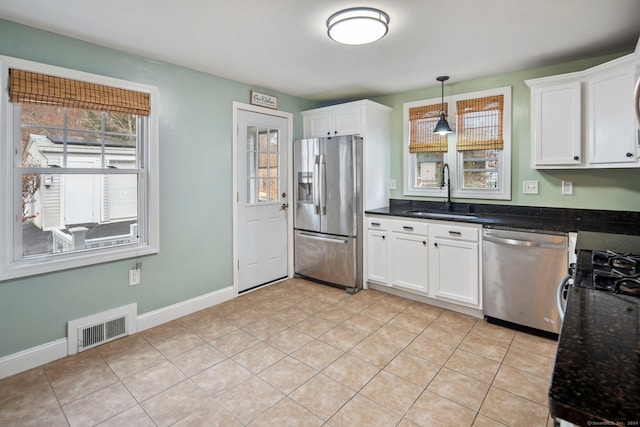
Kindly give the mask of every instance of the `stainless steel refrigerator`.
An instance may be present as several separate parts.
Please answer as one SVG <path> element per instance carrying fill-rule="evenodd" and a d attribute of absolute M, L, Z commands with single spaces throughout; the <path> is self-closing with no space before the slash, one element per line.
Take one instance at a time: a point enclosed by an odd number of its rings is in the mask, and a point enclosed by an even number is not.
<path fill-rule="evenodd" d="M 357 136 L 340 136 L 338 137 L 314 138 L 295 141 L 293 161 L 295 197 L 294 216 L 295 239 L 294 267 L 296 275 L 343 287 L 350 293 L 362 288 L 362 138 Z"/>

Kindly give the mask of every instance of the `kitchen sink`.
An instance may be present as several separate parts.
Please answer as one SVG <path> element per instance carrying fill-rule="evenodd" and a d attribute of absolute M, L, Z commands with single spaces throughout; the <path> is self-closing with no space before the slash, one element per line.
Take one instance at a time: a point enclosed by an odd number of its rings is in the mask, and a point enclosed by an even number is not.
<path fill-rule="evenodd" d="M 401 213 L 405 214 L 424 218 L 441 219 L 474 219 L 478 217 L 474 215 L 466 213 L 446 212 L 438 212 L 415 210 L 406 210 Z"/>

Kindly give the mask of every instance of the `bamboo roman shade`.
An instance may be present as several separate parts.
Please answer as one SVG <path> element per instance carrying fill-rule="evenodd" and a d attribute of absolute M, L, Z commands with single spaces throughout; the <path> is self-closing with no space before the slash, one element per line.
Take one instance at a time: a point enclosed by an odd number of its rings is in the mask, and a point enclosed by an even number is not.
<path fill-rule="evenodd" d="M 134 114 L 148 117 L 150 110 L 150 99 L 149 94 L 135 91 L 58 77 L 50 76 L 38 73 L 15 69 L 10 69 L 10 84 L 9 90 L 10 102 L 44 105 L 109 112 Z"/>
<path fill-rule="evenodd" d="M 440 135 L 433 132 L 434 129 L 439 119 L 439 115 L 442 108 L 442 104 L 438 104 L 409 108 L 409 131 L 410 135 L 409 144 L 409 153 L 440 152 L 448 152 L 448 139 L 446 135 Z"/>
<path fill-rule="evenodd" d="M 483 98 L 479 98 L 459 101 L 456 103 L 457 113 L 457 142 L 456 147 L 457 151 L 503 149 L 504 144 L 503 133 L 504 99 L 503 95 L 497 95 Z"/>

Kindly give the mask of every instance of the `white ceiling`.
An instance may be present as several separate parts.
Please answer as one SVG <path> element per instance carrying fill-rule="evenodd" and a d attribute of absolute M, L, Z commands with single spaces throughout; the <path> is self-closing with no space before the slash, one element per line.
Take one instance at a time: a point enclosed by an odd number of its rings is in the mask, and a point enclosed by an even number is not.
<path fill-rule="evenodd" d="M 320 101 L 369 97 L 437 85 L 436 76 L 451 75 L 450 83 L 609 53 L 633 50 L 640 35 L 640 0 L 377 0 L 352 2 L 344 0 L 112 0 L 105 1 L 51 0 L 0 0 L 0 18 L 10 20 L 104 46 L 187 67 L 234 80 L 309 99 Z M 390 29 L 386 37 L 376 43 L 360 46 L 342 46 L 326 37 L 326 19 L 336 11 L 353 6 L 367 6 L 382 9 L 390 16 Z"/>

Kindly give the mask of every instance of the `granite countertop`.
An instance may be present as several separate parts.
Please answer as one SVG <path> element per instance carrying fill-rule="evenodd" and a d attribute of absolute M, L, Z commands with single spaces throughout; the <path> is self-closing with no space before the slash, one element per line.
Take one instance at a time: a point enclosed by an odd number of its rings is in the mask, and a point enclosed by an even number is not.
<path fill-rule="evenodd" d="M 444 203 L 439 202 L 391 199 L 388 206 L 365 211 L 369 214 L 385 215 L 412 218 L 423 218 L 414 211 L 422 211 L 453 214 L 445 219 L 449 221 L 453 221 L 480 224 L 486 228 L 504 228 L 563 233 L 582 231 L 640 235 L 640 212 L 552 208 L 506 205 L 472 204 L 454 203 L 454 212 L 448 212 Z"/>
<path fill-rule="evenodd" d="M 568 293 L 566 312 L 560 337 L 549 395 L 549 405 L 552 416 L 580 425 L 595 425 L 599 422 L 606 422 L 610 425 L 640 425 L 640 298 L 572 286 Z"/>

